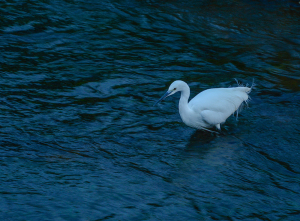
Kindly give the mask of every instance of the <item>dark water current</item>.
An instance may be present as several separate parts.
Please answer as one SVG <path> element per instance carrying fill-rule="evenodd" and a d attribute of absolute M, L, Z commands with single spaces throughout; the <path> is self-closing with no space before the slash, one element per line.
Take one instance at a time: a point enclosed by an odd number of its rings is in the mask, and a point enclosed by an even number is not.
<path fill-rule="evenodd" d="M 0 61 L 1 85 L 0 108 L 0 170 L 0 220 L 300 220 L 300 5 L 298 1 L 229 0 L 221 1 L 177 1 L 47 0 L 42 1 L 6 0 L 0 2 Z M 190 85 L 193 96 L 203 90 L 214 87 L 227 87 L 235 85 L 234 77 L 249 85 L 255 79 L 256 84 L 249 107 L 241 113 L 238 122 L 231 116 L 223 127 L 224 134 L 218 135 L 197 131 L 184 125 L 178 113 L 178 93 L 154 108 L 153 103 L 161 97 L 173 80 L 182 79 Z"/>

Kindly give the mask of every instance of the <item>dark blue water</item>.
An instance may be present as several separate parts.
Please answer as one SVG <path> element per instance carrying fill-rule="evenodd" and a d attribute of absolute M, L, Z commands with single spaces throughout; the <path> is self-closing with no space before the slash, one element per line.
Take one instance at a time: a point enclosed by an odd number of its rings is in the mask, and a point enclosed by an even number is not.
<path fill-rule="evenodd" d="M 296 1 L 231 0 L 221 1 L 151 1 L 76 0 L 12 1 L 0 1 L 0 87 L 0 145 L 1 168 L 0 181 L 0 220 L 7 220 L 300 220 L 300 4 Z M 252 99 L 237 121 L 231 116 L 222 127 L 224 133 L 220 135 L 197 131 L 184 125 L 178 113 L 178 93 L 154 108 L 153 103 L 162 96 L 172 81 L 180 79 L 190 84 L 192 96 L 207 88 L 235 86 L 234 77 L 249 85 L 254 78 L 257 86 L 251 93 Z"/>

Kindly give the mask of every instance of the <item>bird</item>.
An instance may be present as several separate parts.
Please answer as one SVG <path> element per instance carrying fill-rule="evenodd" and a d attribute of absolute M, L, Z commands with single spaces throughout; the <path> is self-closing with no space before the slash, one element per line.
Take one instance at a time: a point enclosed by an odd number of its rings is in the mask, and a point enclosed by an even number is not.
<path fill-rule="evenodd" d="M 254 81 L 251 87 L 241 85 L 236 79 L 238 85 L 237 87 L 221 88 L 213 88 L 205 90 L 201 92 L 188 102 L 190 95 L 190 89 L 187 83 L 181 80 L 175 80 L 169 87 L 168 91 L 153 105 L 155 105 L 162 101 L 166 98 L 178 92 L 181 92 L 181 96 L 179 102 L 179 112 L 182 120 L 187 126 L 201 130 L 218 133 L 218 132 L 209 129 L 216 128 L 220 133 L 221 129 L 221 124 L 225 123 L 228 117 L 236 113 L 236 119 L 238 116 L 238 112 L 242 107 L 244 103 L 247 105 L 250 98 L 248 94 L 250 93 L 254 85 Z"/>

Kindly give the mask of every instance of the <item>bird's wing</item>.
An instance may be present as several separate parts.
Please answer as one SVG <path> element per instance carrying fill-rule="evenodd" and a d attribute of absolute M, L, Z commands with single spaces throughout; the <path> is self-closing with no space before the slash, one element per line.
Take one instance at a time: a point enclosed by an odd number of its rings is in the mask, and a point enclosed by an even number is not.
<path fill-rule="evenodd" d="M 227 88 L 209 89 L 204 91 L 200 93 L 192 99 L 189 103 L 190 108 L 197 112 L 198 112 L 198 110 L 204 111 L 202 110 L 210 110 L 223 113 L 228 112 L 230 113 L 227 117 L 235 111 L 236 111 L 243 101 L 246 101 L 248 98 L 248 94 L 244 91 L 244 88 L 240 87 L 236 87 L 238 88 Z M 247 88 L 245 87 L 245 89 L 249 89 Z"/>
<path fill-rule="evenodd" d="M 200 114 L 203 121 L 210 125 L 215 125 L 220 124 L 226 121 L 226 119 L 238 109 L 243 101 L 246 101 L 248 98 L 247 90 L 251 90 L 246 87 L 237 87 L 235 88 L 227 88 L 209 89 L 204 91 L 200 93 L 192 99 L 189 103 L 190 108 L 196 113 Z"/>

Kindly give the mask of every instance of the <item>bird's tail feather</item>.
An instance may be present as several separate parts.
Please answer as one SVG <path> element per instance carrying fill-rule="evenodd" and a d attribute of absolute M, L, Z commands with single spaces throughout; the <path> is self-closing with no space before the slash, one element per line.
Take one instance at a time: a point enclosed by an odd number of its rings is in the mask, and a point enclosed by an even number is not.
<path fill-rule="evenodd" d="M 239 112 L 241 112 L 245 107 L 245 105 L 247 109 L 248 107 L 248 103 L 251 99 L 251 98 L 248 94 L 248 99 L 241 103 L 241 104 L 237 109 L 235 113 L 236 120 L 238 120 L 238 116 Z M 256 85 L 254 82 L 254 77 L 252 83 L 251 87 L 250 88 L 248 84 L 245 85 L 245 86 L 236 79 L 235 79 L 238 85 L 238 87 L 242 87 L 244 88 L 246 93 L 249 94 Z"/>
<path fill-rule="evenodd" d="M 250 88 L 248 84 L 244 85 L 235 78 L 234 78 L 238 86 L 238 87 L 242 87 L 245 88 L 245 91 L 248 95 L 256 85 L 254 81 L 254 77 L 253 79 L 251 87 Z"/>

